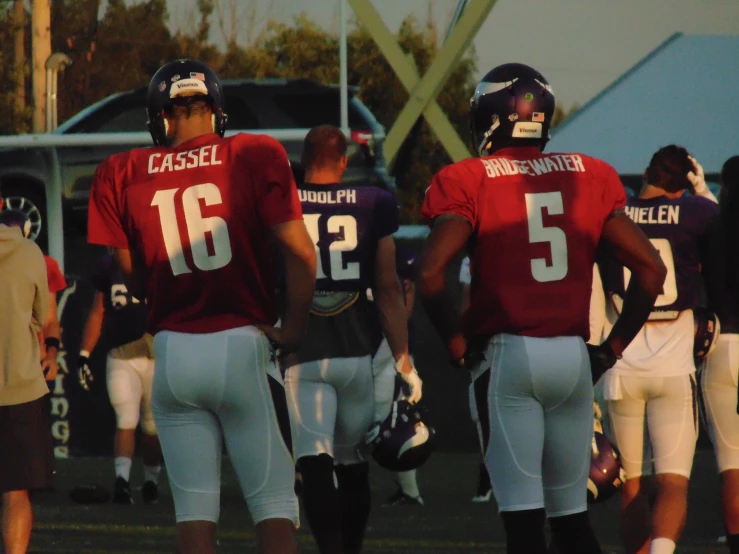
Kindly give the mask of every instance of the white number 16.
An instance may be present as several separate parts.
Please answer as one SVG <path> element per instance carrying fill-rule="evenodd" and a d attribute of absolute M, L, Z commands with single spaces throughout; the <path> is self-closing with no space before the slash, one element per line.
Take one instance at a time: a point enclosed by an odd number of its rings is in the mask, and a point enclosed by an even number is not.
<path fill-rule="evenodd" d="M 547 265 L 546 258 L 536 258 L 531 260 L 531 272 L 535 280 L 539 282 L 548 282 L 562 280 L 568 273 L 568 253 L 566 236 L 563 230 L 557 227 L 544 227 L 543 222 L 543 209 L 547 210 L 548 215 L 560 215 L 564 213 L 562 196 L 560 192 L 550 192 L 548 193 L 531 193 L 525 194 L 525 199 L 527 212 L 529 239 L 529 243 L 548 242 L 551 250 L 551 265 Z"/>

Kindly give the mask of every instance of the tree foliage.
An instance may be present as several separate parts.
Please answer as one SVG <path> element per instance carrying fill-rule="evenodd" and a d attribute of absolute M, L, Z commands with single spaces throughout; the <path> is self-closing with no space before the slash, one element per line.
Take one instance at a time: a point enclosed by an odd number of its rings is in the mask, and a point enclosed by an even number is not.
<path fill-rule="evenodd" d="M 180 57 L 197 58 L 211 65 L 223 77 L 297 77 L 314 79 L 322 83 L 337 83 L 339 79 L 339 48 L 337 35 L 326 30 L 303 14 L 289 24 L 271 22 L 245 47 L 230 39 L 224 52 L 209 42 L 214 11 L 221 10 L 220 0 L 198 0 L 187 25 L 171 32 L 166 0 L 148 0 L 132 3 L 121 0 L 108 0 L 102 18 L 98 16 L 102 0 L 52 0 L 52 50 L 67 53 L 74 63 L 59 74 L 59 122 L 63 121 L 82 109 L 112 93 L 147 85 L 152 74 L 166 61 Z M 408 94 L 366 30 L 356 23 L 348 37 L 348 80 L 350 85 L 359 87 L 359 96 L 388 131 L 408 99 Z M 423 193 L 433 173 L 450 161 L 428 125 L 420 119 L 399 154 L 394 170 L 399 187 L 405 221 L 416 221 Z M 467 103 L 474 88 L 475 54 L 471 51 L 461 61 L 436 99 L 462 137 L 467 140 Z M 439 49 L 437 31 L 433 24 L 422 25 L 411 16 L 402 23 L 396 37 L 403 50 L 412 56 L 420 75 L 427 70 Z M 15 113 L 12 89 L 4 89 L 0 94 L 0 130 L 5 133 L 27 131 L 30 111 Z M 0 32 L 5 44 L 12 44 L 13 24 L 10 0 L 0 0 Z M 0 70 L 7 83 L 13 76 L 12 54 L 4 49 L 0 54 Z M 27 33 L 30 37 L 30 13 L 26 19 Z M 29 69 L 23 74 L 30 88 Z"/>

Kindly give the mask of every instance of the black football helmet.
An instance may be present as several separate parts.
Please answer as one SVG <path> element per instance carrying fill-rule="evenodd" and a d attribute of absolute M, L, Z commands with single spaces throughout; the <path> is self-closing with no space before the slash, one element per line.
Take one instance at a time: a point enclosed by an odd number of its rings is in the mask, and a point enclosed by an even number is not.
<path fill-rule="evenodd" d="M 595 431 L 592 442 L 591 464 L 587 486 L 587 502 L 592 503 L 600 503 L 612 497 L 624 482 L 624 476 L 618 451 L 602 432 Z"/>
<path fill-rule="evenodd" d="M 384 421 L 376 424 L 368 433 L 367 442 L 372 447 L 372 455 L 379 465 L 389 470 L 396 471 L 407 471 L 422 466 L 430 456 L 434 449 L 435 443 L 435 432 L 433 428 L 425 424 L 423 420 L 422 408 L 405 400 L 398 400 L 393 403 L 390 413 Z"/>
<path fill-rule="evenodd" d="M 550 128 L 555 106 L 555 101 L 552 89 L 545 78 L 535 69 L 520 63 L 510 63 L 496 67 L 484 76 L 477 86 L 470 102 L 470 117 L 471 133 L 475 151 L 480 156 L 488 155 L 505 146 L 534 144 L 543 149 L 550 137 Z"/>
<path fill-rule="evenodd" d="M 720 333 L 720 323 L 719 319 L 715 313 L 707 308 L 700 307 L 693 309 L 695 333 L 694 344 L 694 357 L 698 359 L 702 359 L 706 357 L 715 349 Z"/>
<path fill-rule="evenodd" d="M 224 135 L 228 118 L 224 111 L 225 103 L 222 86 L 219 79 L 213 70 L 204 63 L 195 60 L 179 59 L 163 65 L 153 76 L 148 87 L 147 96 L 147 127 L 155 145 L 166 145 L 167 135 L 163 112 L 169 107 L 174 104 L 173 100 L 179 97 L 190 96 L 193 92 L 207 96 L 214 115 L 214 130 L 220 137 Z"/>

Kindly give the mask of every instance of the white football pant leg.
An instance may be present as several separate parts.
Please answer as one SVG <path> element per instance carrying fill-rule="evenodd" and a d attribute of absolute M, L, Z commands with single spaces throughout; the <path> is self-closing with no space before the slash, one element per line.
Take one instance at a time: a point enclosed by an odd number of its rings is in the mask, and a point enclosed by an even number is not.
<path fill-rule="evenodd" d="M 586 489 L 589 470 L 592 435 L 593 393 L 587 353 L 582 339 L 572 337 L 550 338 L 531 338 L 503 334 L 494 336 L 488 348 L 485 361 L 475 374 L 474 391 L 481 426 L 488 438 L 484 456 L 500 511 L 516 511 L 545 508 L 550 518 L 586 511 Z"/>
<path fill-rule="evenodd" d="M 739 414 L 737 414 L 737 388 L 739 372 L 739 335 L 721 333 L 716 348 L 712 354 L 707 357 L 704 368 L 701 373 L 701 385 L 706 425 L 715 451 L 719 472 L 739 468 Z"/>
<path fill-rule="evenodd" d="M 358 463 L 364 461 L 359 452 L 363 445 L 365 435 L 372 423 L 374 414 L 373 386 L 370 356 L 366 357 L 326 359 L 299 364 L 289 368 L 286 373 L 286 387 L 296 458 L 322 454 L 329 454 L 339 463 L 345 464 Z"/>
<path fill-rule="evenodd" d="M 649 465 L 649 454 L 651 450 L 655 473 L 669 473 L 690 477 L 698 433 L 697 410 L 697 389 L 694 374 L 659 376 L 620 375 L 621 399 L 609 401 L 609 412 L 615 441 L 621 455 L 622 464 L 627 480 L 645 475 L 644 469 Z"/>
<path fill-rule="evenodd" d="M 252 326 L 208 334 L 188 334 L 162 331 L 155 336 L 156 367 L 153 389 L 153 408 L 175 505 L 177 521 L 201 520 L 216 522 L 219 517 L 221 454 L 221 428 L 231 460 L 254 523 L 273 518 L 287 519 L 298 523 L 298 505 L 294 490 L 294 461 L 289 449 L 290 443 L 286 401 L 279 372 L 271 361 L 269 343 L 265 336 Z"/>
<path fill-rule="evenodd" d="M 107 357 L 106 380 L 110 402 L 115 412 L 118 429 L 135 429 L 139 424 L 143 387 L 142 381 L 137 368 L 137 359 L 126 360 Z"/>

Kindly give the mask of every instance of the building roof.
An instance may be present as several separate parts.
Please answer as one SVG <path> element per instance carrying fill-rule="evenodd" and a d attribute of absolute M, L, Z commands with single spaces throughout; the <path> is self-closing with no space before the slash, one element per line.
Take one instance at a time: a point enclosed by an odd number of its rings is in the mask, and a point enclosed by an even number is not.
<path fill-rule="evenodd" d="M 580 109 L 555 130 L 547 148 L 548 152 L 581 152 L 604 160 L 614 166 L 620 175 L 640 175 L 654 152 L 663 146 L 674 143 L 684 146 L 698 159 L 707 175 L 719 173 L 722 165 L 729 157 L 739 154 L 739 35 L 687 35 L 675 33 Z"/>

